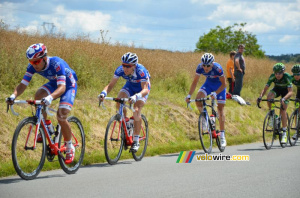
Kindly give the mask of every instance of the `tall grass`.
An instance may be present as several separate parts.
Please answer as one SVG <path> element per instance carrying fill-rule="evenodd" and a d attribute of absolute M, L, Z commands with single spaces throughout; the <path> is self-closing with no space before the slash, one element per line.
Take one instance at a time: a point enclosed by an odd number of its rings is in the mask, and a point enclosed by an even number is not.
<path fill-rule="evenodd" d="M 48 47 L 48 56 L 58 56 L 64 59 L 75 71 L 78 77 L 78 92 L 72 113 L 82 120 L 86 135 L 86 152 L 84 164 L 94 163 L 104 161 L 103 144 L 105 129 L 108 120 L 115 112 L 114 104 L 106 102 L 107 112 L 98 107 L 97 96 L 113 76 L 113 72 L 121 64 L 121 56 L 128 51 L 137 53 L 140 62 L 149 70 L 151 77 L 151 93 L 143 112 L 147 116 L 150 128 L 150 137 L 147 155 L 152 155 L 169 152 L 176 152 L 182 150 L 201 149 L 197 132 L 197 110 L 191 111 L 187 109 L 184 99 L 187 94 L 202 54 L 190 52 L 173 52 L 161 50 L 152 50 L 119 45 L 120 44 L 93 43 L 85 39 L 79 38 L 75 39 L 57 38 L 39 35 L 38 33 L 34 35 L 20 34 L 14 31 L 8 31 L 0 28 L 0 91 L 0 98 L 3 103 L 0 107 L 0 121 L 1 125 L 0 136 L 0 163 L 2 176 L 13 173 L 13 170 L 7 170 L 7 166 L 12 168 L 10 153 L 10 146 L 14 130 L 18 122 L 24 117 L 31 115 L 29 106 L 14 107 L 22 114 L 18 117 L 7 114 L 4 99 L 10 95 L 15 87 L 21 80 L 25 72 L 28 61 L 25 55 L 26 50 L 31 44 L 42 42 Z M 265 111 L 259 110 L 254 106 L 241 107 L 232 101 L 227 101 L 226 108 L 227 119 L 226 124 L 226 132 L 229 145 L 234 144 L 261 140 L 261 125 Z M 253 103 L 264 86 L 275 62 L 267 59 L 257 59 L 250 57 L 246 57 L 246 72 L 242 96 Z M 24 99 L 33 98 L 35 92 L 46 80 L 39 76 L 35 75 L 26 91 L 20 98 Z M 214 59 L 223 66 L 224 71 L 229 55 L 217 54 Z M 126 81 L 120 80 L 110 95 L 115 96 Z M 198 89 L 205 79 L 201 76 Z M 287 64 L 288 72 L 292 65 Z M 54 105 L 58 106 L 56 101 Z"/>

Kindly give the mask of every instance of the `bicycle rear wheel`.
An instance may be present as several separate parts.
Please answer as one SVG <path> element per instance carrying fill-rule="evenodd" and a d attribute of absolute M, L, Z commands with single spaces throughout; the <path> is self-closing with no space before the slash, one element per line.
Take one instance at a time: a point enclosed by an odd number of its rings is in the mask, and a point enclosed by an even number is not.
<path fill-rule="evenodd" d="M 26 180 L 30 180 L 35 178 L 40 172 L 43 166 L 45 161 L 46 147 L 46 141 L 43 129 L 40 127 L 39 131 L 42 137 L 42 143 L 37 143 L 35 148 L 33 150 L 35 136 L 36 124 L 36 117 L 29 117 L 22 120 L 17 127 L 14 133 L 12 144 L 12 158 L 14 167 L 18 175 L 22 178 Z"/>
<path fill-rule="evenodd" d="M 201 113 L 199 117 L 198 124 L 198 128 L 200 139 L 201 144 L 203 149 L 205 153 L 211 153 L 212 149 L 212 135 L 210 126 L 209 122 L 208 117 L 205 113 Z"/>
<path fill-rule="evenodd" d="M 299 113 L 298 109 L 296 110 L 291 114 L 289 128 L 290 132 L 289 141 L 291 146 L 294 146 L 296 143 L 298 139 L 299 131 Z"/>
<path fill-rule="evenodd" d="M 140 147 L 137 152 L 132 152 L 133 157 L 136 161 L 140 161 L 143 157 L 145 154 L 147 148 L 148 138 L 148 134 L 149 132 L 148 127 L 148 123 L 146 117 L 143 115 L 141 115 L 142 119 L 142 126 L 141 128 L 139 141 Z"/>
<path fill-rule="evenodd" d="M 271 112 L 268 112 L 264 120 L 263 129 L 263 140 L 265 148 L 268 150 L 272 147 L 274 141 L 275 125 L 276 124 L 275 120 L 275 116 L 271 116 L 270 113 Z"/>
<path fill-rule="evenodd" d="M 83 160 L 85 151 L 85 136 L 83 127 L 79 119 L 73 116 L 71 116 L 67 118 L 67 119 L 70 125 L 73 137 L 72 138 L 72 143 L 75 147 L 75 154 L 73 162 L 69 164 L 66 164 L 63 158 L 59 155 L 58 156 L 59 162 L 62 169 L 68 174 L 72 174 L 76 173 L 80 166 Z M 63 143 L 62 133 L 60 133 L 58 148 L 64 147 L 64 141 Z M 66 157 L 66 153 L 61 153 L 64 158 Z M 76 138 L 78 143 L 76 145 L 76 141 L 75 138 Z"/>
<path fill-rule="evenodd" d="M 114 115 L 116 116 L 112 116 L 108 123 L 106 130 L 105 137 L 104 145 L 105 155 L 107 162 L 112 165 L 116 164 L 120 158 L 123 149 L 124 141 L 124 131 L 121 119 L 121 115 L 119 114 Z"/>

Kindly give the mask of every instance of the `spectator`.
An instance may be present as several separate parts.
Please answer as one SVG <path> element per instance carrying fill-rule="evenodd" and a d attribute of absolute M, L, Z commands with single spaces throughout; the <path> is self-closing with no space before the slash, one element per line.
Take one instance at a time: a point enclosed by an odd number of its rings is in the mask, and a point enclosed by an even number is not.
<path fill-rule="evenodd" d="M 242 89 L 243 83 L 243 78 L 245 74 L 245 69 L 246 65 L 245 64 L 245 60 L 243 56 L 244 48 L 245 50 L 245 45 L 241 44 L 238 47 L 238 51 L 234 57 L 234 70 L 235 84 L 233 92 L 233 95 L 238 95 L 239 97 Z"/>
<path fill-rule="evenodd" d="M 229 93 L 232 94 L 233 94 L 234 84 L 235 86 L 234 70 L 234 57 L 236 53 L 236 51 L 231 51 L 230 54 L 230 58 L 227 62 L 226 68 L 227 74 L 227 79 L 229 83 Z"/>

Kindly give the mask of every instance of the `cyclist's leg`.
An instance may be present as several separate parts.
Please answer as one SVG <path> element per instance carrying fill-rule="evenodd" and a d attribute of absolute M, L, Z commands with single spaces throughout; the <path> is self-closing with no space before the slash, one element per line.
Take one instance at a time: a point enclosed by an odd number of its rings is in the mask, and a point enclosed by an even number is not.
<path fill-rule="evenodd" d="M 277 97 L 278 97 L 278 92 L 277 94 L 278 90 L 276 88 L 275 86 L 272 90 L 271 89 L 267 96 L 267 98 L 268 100 L 273 99 Z M 271 103 L 269 102 L 268 102 L 267 103 L 270 111 L 271 107 Z"/>
<path fill-rule="evenodd" d="M 60 98 L 59 108 L 57 114 L 57 120 L 61 127 L 61 131 L 65 141 L 70 141 L 72 138 L 71 129 L 69 124 L 67 120 L 69 114 L 73 106 L 75 98 L 77 91 L 77 83 L 75 87 L 67 87 L 65 93 L 62 94 Z"/>
<path fill-rule="evenodd" d="M 283 109 L 280 109 L 280 112 L 282 120 L 282 125 L 283 129 L 286 129 L 287 125 L 287 120 L 288 120 L 286 112 L 288 106 L 289 100 L 287 100 L 284 102 Z M 288 92 L 288 90 L 284 90 L 284 92 L 282 89 L 281 96 L 284 97 L 285 97 Z"/>
<path fill-rule="evenodd" d="M 226 89 L 225 89 L 217 95 L 218 107 L 219 120 L 220 126 L 220 131 L 224 131 L 225 129 L 225 117 L 224 108 L 226 101 Z"/>
<path fill-rule="evenodd" d="M 133 113 L 134 121 L 134 136 L 138 136 L 140 134 L 142 121 L 141 114 L 142 109 L 146 102 L 149 95 L 148 93 L 145 97 L 138 98 L 136 103 L 134 105 L 135 112 Z"/>
<path fill-rule="evenodd" d="M 35 100 L 40 100 L 45 97 L 46 97 L 55 91 L 56 87 L 57 88 L 55 84 L 49 82 L 45 84 L 39 88 L 35 94 Z M 45 120 L 47 119 L 47 115 L 46 112 L 43 112 L 43 115 Z"/>
<path fill-rule="evenodd" d="M 197 99 L 204 98 L 212 92 L 212 90 L 211 90 L 208 82 L 206 81 L 201 87 L 198 92 L 196 98 Z M 200 115 L 203 109 L 203 103 L 201 102 L 196 102 L 197 107 L 200 113 Z"/>
<path fill-rule="evenodd" d="M 130 86 L 127 82 L 119 92 L 117 97 L 120 98 L 128 98 L 134 94 L 132 90 L 131 91 Z M 120 106 L 120 104 L 118 103 L 116 103 L 117 112 L 119 110 Z M 126 111 L 126 108 L 124 108 L 123 111 L 125 118 L 127 113 Z"/>

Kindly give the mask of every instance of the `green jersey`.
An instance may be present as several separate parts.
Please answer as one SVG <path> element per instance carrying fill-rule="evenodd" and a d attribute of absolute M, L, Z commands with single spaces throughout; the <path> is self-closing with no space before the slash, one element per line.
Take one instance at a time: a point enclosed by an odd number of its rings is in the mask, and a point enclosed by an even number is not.
<path fill-rule="evenodd" d="M 266 86 L 270 86 L 273 81 L 275 85 L 274 87 L 277 87 L 282 89 L 291 88 L 292 86 L 292 76 L 290 74 L 286 73 L 284 73 L 282 78 L 279 80 L 276 78 L 274 72 L 269 78 L 268 82 L 267 82 Z"/>
<path fill-rule="evenodd" d="M 296 81 L 294 77 L 292 77 L 292 83 L 298 88 L 296 89 L 300 89 L 300 80 L 297 81 L 297 79 Z"/>

